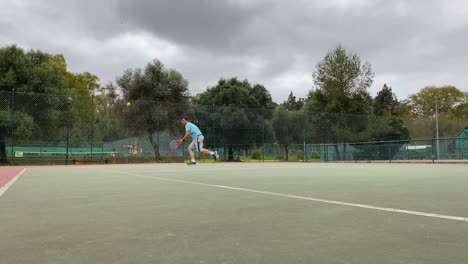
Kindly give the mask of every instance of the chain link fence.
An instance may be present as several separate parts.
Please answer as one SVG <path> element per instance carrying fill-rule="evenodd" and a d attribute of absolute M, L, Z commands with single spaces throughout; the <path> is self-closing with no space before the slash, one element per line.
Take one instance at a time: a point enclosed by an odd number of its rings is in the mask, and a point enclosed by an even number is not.
<path fill-rule="evenodd" d="M 84 164 L 107 163 L 176 162 L 183 162 L 188 156 L 186 145 L 177 150 L 169 149 L 169 141 L 183 137 L 185 131 L 180 121 L 181 116 L 187 116 L 191 122 L 199 126 L 205 137 L 205 146 L 219 152 L 223 161 L 294 161 L 298 162 L 363 161 L 427 160 L 440 159 L 466 159 L 468 154 L 468 120 L 439 117 L 439 140 L 434 137 L 436 129 L 434 117 L 418 118 L 403 117 L 400 125 L 394 117 L 315 112 L 306 108 L 300 111 L 289 111 L 282 109 L 250 109 L 231 106 L 199 105 L 193 103 L 179 104 L 141 100 L 133 101 L 128 104 L 121 98 L 104 94 L 92 95 L 56 95 L 8 92 L 0 92 L 0 158 L 4 164 Z M 211 162 L 210 157 L 200 157 L 199 162 Z"/>

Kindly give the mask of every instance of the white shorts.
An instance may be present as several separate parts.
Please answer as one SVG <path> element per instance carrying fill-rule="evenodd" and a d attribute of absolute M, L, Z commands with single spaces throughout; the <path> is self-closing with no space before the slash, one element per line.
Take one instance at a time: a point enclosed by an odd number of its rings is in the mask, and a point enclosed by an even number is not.
<path fill-rule="evenodd" d="M 199 135 L 199 136 L 194 139 L 193 139 L 188 148 L 194 150 L 192 149 L 196 149 L 199 153 L 203 148 L 204 135 L 203 137 L 203 135 Z"/>

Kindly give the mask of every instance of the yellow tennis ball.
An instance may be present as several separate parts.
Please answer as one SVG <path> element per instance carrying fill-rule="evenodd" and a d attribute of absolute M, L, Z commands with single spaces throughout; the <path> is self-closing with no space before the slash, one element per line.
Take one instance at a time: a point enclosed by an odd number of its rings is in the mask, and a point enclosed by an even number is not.
<path fill-rule="evenodd" d="M 132 106 L 131 105 L 131 102 L 127 102 L 126 105 L 128 107 Z"/>

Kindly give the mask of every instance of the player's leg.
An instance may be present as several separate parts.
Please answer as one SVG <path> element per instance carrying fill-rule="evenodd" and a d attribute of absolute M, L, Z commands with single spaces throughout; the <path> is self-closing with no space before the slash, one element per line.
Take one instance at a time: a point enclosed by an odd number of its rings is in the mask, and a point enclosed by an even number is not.
<path fill-rule="evenodd" d="M 195 155 L 193 149 L 189 148 L 189 152 L 191 160 L 194 161 L 195 161 Z"/>
<path fill-rule="evenodd" d="M 219 156 L 217 152 L 218 151 L 211 151 L 207 149 L 204 149 L 203 146 L 204 137 L 203 136 L 199 136 L 197 139 L 197 150 L 202 154 L 210 155 L 216 160 L 218 160 Z"/>
<path fill-rule="evenodd" d="M 207 149 L 202 149 L 200 152 L 201 154 L 212 155 L 212 151 L 211 151 Z"/>
<path fill-rule="evenodd" d="M 195 155 L 193 149 L 196 148 L 196 140 L 193 140 L 189 146 L 188 149 L 190 155 L 191 161 L 186 164 L 188 165 L 194 165 L 196 164 Z"/>

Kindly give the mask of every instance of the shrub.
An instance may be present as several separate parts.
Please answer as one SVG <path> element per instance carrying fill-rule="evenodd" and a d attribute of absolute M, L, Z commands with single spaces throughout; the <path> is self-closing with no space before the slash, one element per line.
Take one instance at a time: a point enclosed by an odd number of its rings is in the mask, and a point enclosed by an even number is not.
<path fill-rule="evenodd" d="M 252 159 L 258 159 L 256 160 L 260 159 L 260 158 L 262 155 L 261 151 L 258 149 L 256 149 L 252 151 L 251 156 Z"/>

